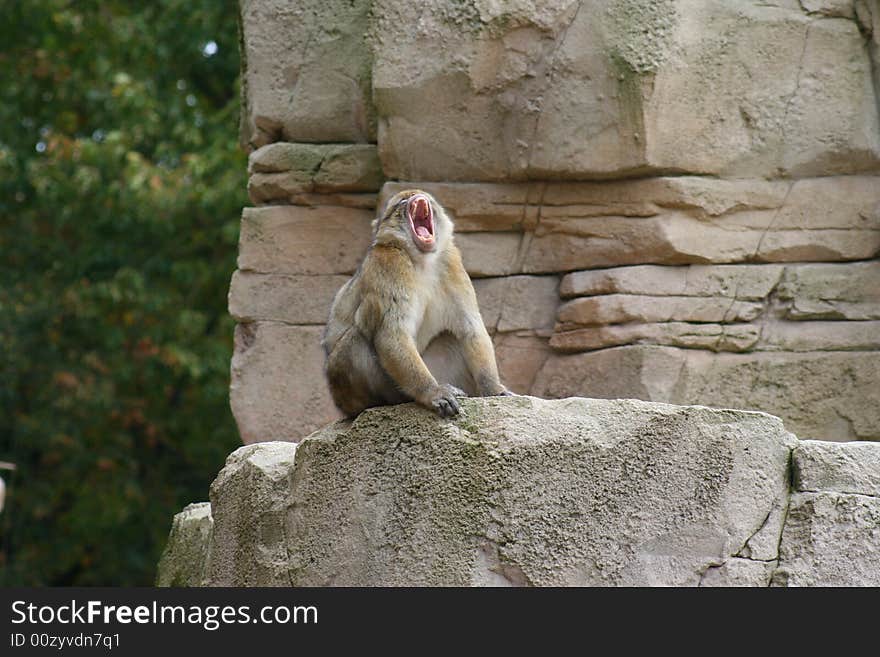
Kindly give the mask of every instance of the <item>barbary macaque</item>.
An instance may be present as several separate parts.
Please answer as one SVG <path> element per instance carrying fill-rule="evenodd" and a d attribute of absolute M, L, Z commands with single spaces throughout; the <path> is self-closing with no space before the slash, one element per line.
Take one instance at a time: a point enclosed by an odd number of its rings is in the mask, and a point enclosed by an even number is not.
<path fill-rule="evenodd" d="M 453 240 L 453 222 L 443 208 L 430 194 L 420 190 L 403 190 L 392 197 L 373 224 L 373 241 L 356 273 L 336 294 L 322 342 L 326 356 L 325 370 L 335 405 L 350 418 L 368 407 L 414 401 L 446 418 L 457 415 L 461 411 L 456 397 L 510 395 L 499 377 L 492 343 L 481 318 L 474 290 Z"/>

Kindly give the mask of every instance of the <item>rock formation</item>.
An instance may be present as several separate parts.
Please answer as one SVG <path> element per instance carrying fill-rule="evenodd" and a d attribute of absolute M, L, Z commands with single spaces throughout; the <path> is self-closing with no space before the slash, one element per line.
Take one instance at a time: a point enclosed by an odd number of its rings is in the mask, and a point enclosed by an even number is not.
<path fill-rule="evenodd" d="M 777 418 L 763 413 L 676 406 L 639 401 L 516 397 L 463 400 L 461 417 L 446 421 L 413 404 L 367 410 L 353 422 L 335 422 L 299 443 L 265 442 L 243 447 L 232 453 L 211 488 L 211 503 L 189 506 L 177 517 L 159 570 L 159 585 L 279 586 L 464 585 L 500 586 L 559 585 L 789 586 L 812 585 L 880 585 L 880 444 L 797 441 Z"/>
<path fill-rule="evenodd" d="M 880 585 L 880 442 L 880 432 L 880 5 L 874 0 L 707 1 L 567 0 L 562 1 L 241 0 L 243 79 L 242 144 L 250 151 L 249 207 L 243 211 L 238 263 L 228 298 L 237 323 L 230 402 L 246 447 L 233 452 L 211 489 L 211 504 L 191 505 L 176 517 L 157 582 L 164 585 Z M 383 199 L 408 186 L 426 189 L 455 214 L 457 238 L 507 385 L 527 397 L 465 400 L 461 417 L 443 421 L 413 405 L 371 409 L 352 422 L 339 422 L 323 381 L 319 340 L 333 295 L 355 269 L 370 240 L 370 224 Z"/>
<path fill-rule="evenodd" d="M 679 1 L 598 0 L 421 2 L 398 0 L 241 0 L 244 66 L 242 141 L 251 152 L 249 191 L 254 205 L 243 213 L 239 262 L 230 290 L 230 311 L 238 321 L 232 367 L 232 405 L 244 442 L 299 439 L 338 416 L 322 381 L 322 357 L 318 341 L 331 299 L 366 249 L 376 205 L 401 187 L 425 187 L 457 217 L 458 241 L 495 343 L 502 377 L 516 392 L 547 397 L 629 397 L 662 402 L 758 409 L 777 415 L 800 437 L 835 441 L 880 439 L 880 124 L 880 6 L 875 0 Z"/>

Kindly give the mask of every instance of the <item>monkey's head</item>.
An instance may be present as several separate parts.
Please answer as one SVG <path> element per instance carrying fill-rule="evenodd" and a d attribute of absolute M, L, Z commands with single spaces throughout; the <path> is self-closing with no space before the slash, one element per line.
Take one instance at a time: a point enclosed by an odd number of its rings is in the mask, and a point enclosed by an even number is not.
<path fill-rule="evenodd" d="M 377 242 L 402 241 L 409 251 L 412 244 L 419 253 L 430 253 L 442 249 L 452 235 L 453 229 L 452 222 L 440 204 L 429 194 L 421 190 L 404 190 L 392 196 L 386 204 L 382 213 L 374 222 L 374 234 Z"/>

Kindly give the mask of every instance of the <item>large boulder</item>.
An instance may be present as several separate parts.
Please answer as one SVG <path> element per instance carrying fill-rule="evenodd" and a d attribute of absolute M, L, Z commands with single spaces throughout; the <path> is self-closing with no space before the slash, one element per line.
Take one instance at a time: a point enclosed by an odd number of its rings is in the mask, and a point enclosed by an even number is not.
<path fill-rule="evenodd" d="M 797 441 L 773 415 L 622 400 L 565 399 L 552 401 L 526 397 L 463 400 L 461 416 L 446 421 L 413 404 L 367 410 L 352 422 L 338 422 L 317 431 L 300 444 L 267 441 L 233 451 L 211 488 L 211 504 L 190 505 L 176 517 L 156 580 L 159 585 L 301 586 L 306 585 L 654 585 L 739 586 L 880 585 L 880 443 Z"/>
<path fill-rule="evenodd" d="M 524 397 L 463 400 L 461 416 L 448 421 L 412 404 L 367 410 L 353 422 L 336 422 L 299 443 L 259 443 L 233 452 L 210 491 L 215 525 L 206 580 L 210 585 L 699 585 L 706 575 L 710 583 L 767 585 L 775 562 L 788 491 L 790 453 L 796 441 L 777 418 L 763 414 L 620 400 L 567 399 L 550 401 Z"/>
<path fill-rule="evenodd" d="M 211 506 L 216 524 L 206 565 L 208 584 L 251 585 L 291 585 L 295 582 L 288 575 L 290 556 L 286 539 L 287 519 L 290 510 L 296 449 L 295 444 L 284 442 L 267 442 L 238 449 L 232 453 L 211 488 Z"/>
<path fill-rule="evenodd" d="M 174 516 L 168 542 L 158 566 L 156 585 L 170 587 L 199 586 L 203 583 L 213 528 L 213 520 L 210 503 L 203 502 L 188 505 L 179 513 Z"/>

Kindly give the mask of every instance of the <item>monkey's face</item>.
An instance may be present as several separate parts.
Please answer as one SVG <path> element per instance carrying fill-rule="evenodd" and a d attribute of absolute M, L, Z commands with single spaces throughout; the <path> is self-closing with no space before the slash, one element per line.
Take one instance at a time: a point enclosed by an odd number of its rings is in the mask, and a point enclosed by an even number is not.
<path fill-rule="evenodd" d="M 443 209 L 431 195 L 419 190 L 406 190 L 397 194 L 390 199 L 382 216 L 377 225 L 377 237 L 393 233 L 395 237 L 411 242 L 420 252 L 428 253 L 436 250 L 444 237 L 451 233 L 451 223 Z"/>

